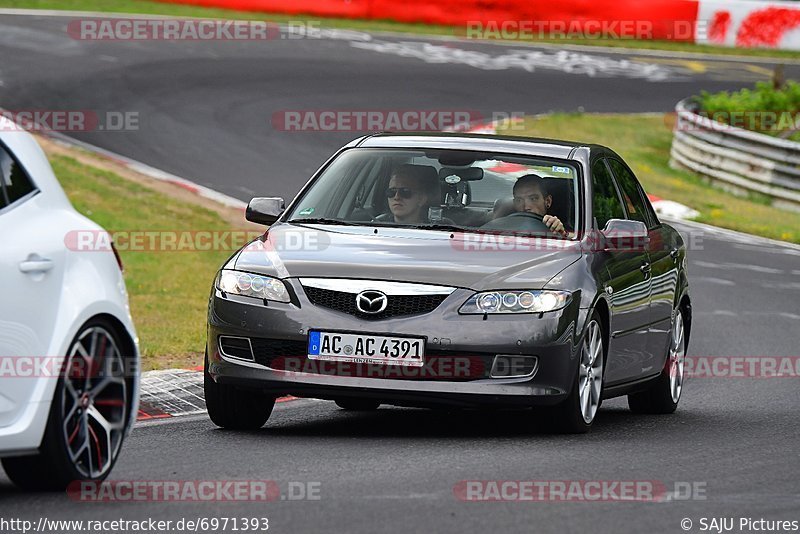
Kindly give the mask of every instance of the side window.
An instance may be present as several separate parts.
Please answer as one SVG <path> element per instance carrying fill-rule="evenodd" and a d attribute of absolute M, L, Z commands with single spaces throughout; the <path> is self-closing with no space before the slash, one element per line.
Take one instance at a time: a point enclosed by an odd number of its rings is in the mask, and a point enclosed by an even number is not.
<path fill-rule="evenodd" d="M 593 203 L 593 213 L 597 223 L 598 229 L 602 230 L 609 219 L 624 219 L 625 215 L 610 173 L 602 160 L 597 160 L 592 167 Z"/>
<path fill-rule="evenodd" d="M 641 185 L 642 184 L 638 184 L 638 188 L 643 199 L 644 199 L 644 203 L 649 220 L 650 220 L 649 227 L 651 229 L 659 225 L 660 222 L 651 203 L 643 189 Z"/>
<path fill-rule="evenodd" d="M 608 159 L 608 162 L 617 180 L 624 203 L 626 207 L 629 219 L 640 221 L 644 223 L 649 227 L 653 226 L 652 222 L 649 220 L 637 180 L 630 170 L 619 161 L 615 159 Z"/>
<path fill-rule="evenodd" d="M 0 211 L 8 205 L 7 199 L 7 195 L 5 189 L 5 181 L 2 174 L 2 169 L 0 169 Z"/>
<path fill-rule="evenodd" d="M 2 188 L 3 206 L 12 204 L 21 198 L 35 190 L 34 186 L 22 169 L 2 146 L 0 146 L 0 180 L 2 180 Z"/>
<path fill-rule="evenodd" d="M 8 195 L 6 189 L 10 183 L 11 166 L 13 162 L 8 156 L 6 152 L 2 146 L 0 146 L 0 209 L 5 208 L 8 204 Z"/>

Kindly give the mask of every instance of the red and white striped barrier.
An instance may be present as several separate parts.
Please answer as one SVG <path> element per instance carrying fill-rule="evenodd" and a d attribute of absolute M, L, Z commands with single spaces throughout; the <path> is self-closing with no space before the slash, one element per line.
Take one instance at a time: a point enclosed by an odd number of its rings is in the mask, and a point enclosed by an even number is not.
<path fill-rule="evenodd" d="M 698 20 L 706 22 L 706 32 L 697 32 L 696 43 L 741 47 L 761 47 L 792 50 L 800 50 L 800 2 L 767 2 L 747 0 L 700 0 L 699 5 Z"/>
<path fill-rule="evenodd" d="M 599 31 L 615 37 L 679 41 L 742 47 L 759 47 L 800 50 L 800 2 L 747 0 L 598 0 L 562 0 L 558 2 L 534 2 L 530 0 L 216 0 L 159 0 L 164 2 L 226 8 L 237 10 L 374 20 L 390 20 L 409 23 L 423 23 L 453 26 L 462 32 L 471 27 L 500 28 L 506 23 L 519 24 L 515 31 L 529 22 L 539 35 L 550 36 L 573 34 L 597 35 Z"/>

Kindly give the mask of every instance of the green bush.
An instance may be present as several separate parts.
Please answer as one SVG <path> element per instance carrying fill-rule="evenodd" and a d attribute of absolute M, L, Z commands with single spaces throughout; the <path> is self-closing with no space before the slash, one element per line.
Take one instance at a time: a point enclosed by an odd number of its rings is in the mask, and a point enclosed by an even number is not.
<path fill-rule="evenodd" d="M 789 81 L 783 87 L 776 89 L 771 82 L 758 82 L 753 90 L 745 88 L 737 92 L 725 91 L 713 94 L 705 91 L 699 96 L 700 113 L 727 124 L 771 135 L 785 137 L 800 142 L 800 83 Z"/>

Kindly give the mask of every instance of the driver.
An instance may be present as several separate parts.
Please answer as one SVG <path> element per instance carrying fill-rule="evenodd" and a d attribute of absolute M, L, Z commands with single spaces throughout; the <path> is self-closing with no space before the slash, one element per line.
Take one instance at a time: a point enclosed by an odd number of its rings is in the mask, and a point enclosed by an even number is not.
<path fill-rule="evenodd" d="M 389 219 L 394 222 L 403 224 L 428 223 L 428 209 L 430 205 L 437 201 L 438 175 L 433 167 L 408 164 L 403 164 L 394 170 L 391 176 L 386 193 L 390 215 Z"/>
<path fill-rule="evenodd" d="M 517 179 L 513 187 L 513 199 L 515 211 L 535 214 L 543 217 L 542 222 L 553 232 L 563 236 L 567 235 L 564 225 L 556 216 L 546 214 L 552 203 L 552 197 L 547 190 L 545 182 L 541 176 L 534 174 L 527 174 Z"/>

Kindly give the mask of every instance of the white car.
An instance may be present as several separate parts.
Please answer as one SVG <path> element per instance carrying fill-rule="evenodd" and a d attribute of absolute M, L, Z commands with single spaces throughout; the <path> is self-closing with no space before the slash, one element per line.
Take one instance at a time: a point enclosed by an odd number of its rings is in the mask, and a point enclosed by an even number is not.
<path fill-rule="evenodd" d="M 7 476 L 20 487 L 31 490 L 59 490 L 76 480 L 103 480 L 113 468 L 123 441 L 135 421 L 138 407 L 139 363 L 138 339 L 131 319 L 120 259 L 111 247 L 80 250 L 75 237 L 101 235 L 103 229 L 73 209 L 36 139 L 0 116 L 0 456 Z"/>

